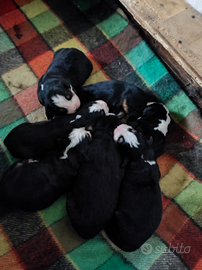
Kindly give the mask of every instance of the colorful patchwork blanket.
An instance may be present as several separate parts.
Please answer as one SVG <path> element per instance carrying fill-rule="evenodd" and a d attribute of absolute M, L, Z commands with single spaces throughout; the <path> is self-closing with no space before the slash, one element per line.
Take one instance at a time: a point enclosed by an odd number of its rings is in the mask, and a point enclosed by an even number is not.
<path fill-rule="evenodd" d="M 160 185 L 162 193 L 163 209 L 162 221 L 154 234 L 137 250 L 133 252 L 123 252 L 110 242 L 103 231 L 93 239 L 87 241 L 79 237 L 71 226 L 65 208 L 65 195 L 48 208 L 41 211 L 32 213 L 19 210 L 11 210 L 5 205 L 0 205 L 0 270 L 67 270 L 109 270 L 113 269 L 120 270 L 166 270 L 184 270 L 189 269 L 202 270 L 202 140 L 202 121 L 200 112 L 139 34 L 138 28 L 131 23 L 117 1 L 111 0 L 0 0 L 0 152 L 0 176 L 16 159 L 10 155 L 3 142 L 7 134 L 15 127 L 22 123 L 41 121 L 45 119 L 44 109 L 38 101 L 36 90 L 39 78 L 44 74 L 53 57 L 53 53 L 60 48 L 67 48 L 74 47 L 84 52 L 93 64 L 93 71 L 85 84 L 95 83 L 106 80 L 122 80 L 137 85 L 144 90 L 151 89 L 168 108 L 173 120 L 173 124 L 167 136 L 165 153 L 157 159 L 161 173 Z"/>

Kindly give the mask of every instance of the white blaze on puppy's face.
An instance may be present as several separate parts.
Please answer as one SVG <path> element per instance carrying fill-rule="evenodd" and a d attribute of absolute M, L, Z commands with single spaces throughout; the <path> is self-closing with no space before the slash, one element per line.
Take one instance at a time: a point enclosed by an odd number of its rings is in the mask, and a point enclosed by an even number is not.
<path fill-rule="evenodd" d="M 120 124 L 114 131 L 114 138 L 115 142 L 124 142 L 129 144 L 131 148 L 133 147 L 138 148 L 139 142 L 136 135 L 135 134 L 136 131 L 130 126 L 126 124 Z"/>
<path fill-rule="evenodd" d="M 106 115 L 109 111 L 109 109 L 107 103 L 102 100 L 97 100 L 93 105 L 89 107 L 89 111 L 90 113 L 99 111 L 104 110 L 104 111 Z"/>
<path fill-rule="evenodd" d="M 69 101 L 65 96 L 57 94 L 51 98 L 53 102 L 57 107 L 66 109 L 68 114 L 71 114 L 76 112 L 76 111 L 80 106 L 80 100 L 71 87 L 72 97 Z"/>
<path fill-rule="evenodd" d="M 85 127 L 81 127 L 83 128 L 77 128 L 73 129 L 71 133 L 69 134 L 69 138 L 70 142 L 69 145 L 68 145 L 63 153 L 63 156 L 60 157 L 60 159 L 64 159 L 68 158 L 67 151 L 68 153 L 69 149 L 73 148 L 81 142 L 84 138 L 89 137 L 91 138 L 91 133 L 89 131 L 85 130 Z"/>

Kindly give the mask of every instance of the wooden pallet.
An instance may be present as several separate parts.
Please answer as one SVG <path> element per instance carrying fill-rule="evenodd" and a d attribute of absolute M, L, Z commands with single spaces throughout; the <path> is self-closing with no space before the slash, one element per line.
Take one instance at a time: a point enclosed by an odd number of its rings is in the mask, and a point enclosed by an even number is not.
<path fill-rule="evenodd" d="M 134 22 L 138 24 L 145 38 L 156 53 L 173 74 L 181 86 L 198 107 L 202 109 L 202 14 L 193 9 L 190 5 L 183 0 L 119 0 L 125 10 L 130 16 Z"/>

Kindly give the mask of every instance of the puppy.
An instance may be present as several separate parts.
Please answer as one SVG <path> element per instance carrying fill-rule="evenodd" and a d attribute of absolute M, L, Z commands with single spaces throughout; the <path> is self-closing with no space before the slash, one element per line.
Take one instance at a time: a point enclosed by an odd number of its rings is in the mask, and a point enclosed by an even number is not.
<path fill-rule="evenodd" d="M 90 239 L 97 235 L 106 225 L 115 210 L 118 200 L 119 189 L 123 174 L 123 170 L 120 166 L 121 162 L 121 158 L 118 152 L 114 141 L 113 140 L 113 130 L 120 122 L 118 118 L 112 114 L 104 117 L 97 123 L 93 132 L 92 133 L 92 141 L 87 151 L 88 162 L 84 164 L 81 164 L 72 190 L 67 197 L 66 208 L 69 217 L 73 227 L 80 236 L 85 239 Z"/>
<path fill-rule="evenodd" d="M 159 185 L 159 181 L 160 175 L 159 168 L 155 160 L 153 151 L 146 139 L 135 131 L 132 127 L 125 124 L 123 124 L 114 129 L 114 140 L 116 141 L 122 157 L 124 157 L 128 164 L 125 167 L 125 174 L 120 189 L 117 207 L 105 229 L 106 233 L 111 241 L 121 249 L 125 251 L 134 251 L 137 249 L 152 235 L 159 225 L 162 215 L 162 208 L 161 193 Z"/>
<path fill-rule="evenodd" d="M 142 90 L 134 85 L 123 81 L 116 81 L 110 80 L 88 85 L 83 87 L 78 90 L 78 94 L 80 98 L 81 102 L 85 103 L 94 100 L 100 99 L 104 100 L 108 104 L 110 112 L 117 114 L 123 112 L 132 119 L 137 119 L 141 114 L 142 110 L 146 105 L 147 102 L 157 101 L 157 97 L 150 92 L 146 92 Z"/>
<path fill-rule="evenodd" d="M 167 110 L 166 106 L 161 103 L 155 102 L 149 102 L 143 110 L 142 114 L 143 115 L 136 120 L 137 121 L 129 122 L 128 125 L 129 125 L 146 137 L 147 140 L 152 139 L 152 147 L 154 151 L 154 155 L 155 159 L 157 158 L 164 153 L 165 144 L 166 140 L 166 135 L 168 131 L 171 120 L 168 109 Z"/>
<path fill-rule="evenodd" d="M 0 197 L 2 201 L 11 207 L 18 208 L 28 211 L 37 211 L 48 207 L 58 199 L 63 194 L 70 190 L 75 179 L 80 162 L 86 162 L 86 157 L 85 153 L 91 140 L 91 133 L 83 127 L 82 128 L 73 129 L 73 130 L 66 139 L 66 144 L 71 145 L 69 150 L 67 159 L 61 159 L 64 149 L 49 152 L 42 158 L 38 160 L 24 160 L 14 163 L 4 174 L 0 184 Z"/>
<path fill-rule="evenodd" d="M 48 119 L 52 119 L 56 115 L 59 113 L 68 114 L 74 113 L 78 109 L 80 105 L 80 101 L 77 95 L 76 96 L 75 88 L 82 86 L 91 73 L 93 68 L 92 64 L 88 58 L 86 57 L 84 53 L 74 48 L 67 49 L 63 48 L 55 52 L 53 59 L 46 72 L 39 81 L 37 90 L 39 102 L 45 107 L 46 114 Z"/>
<path fill-rule="evenodd" d="M 109 109 L 107 105 L 104 101 L 98 100 L 99 101 L 90 102 L 79 109 L 78 113 L 67 115 L 57 117 L 51 120 L 33 123 L 25 123 L 21 124 L 13 129 L 6 137 L 4 141 L 5 145 L 13 156 L 22 159 L 37 158 L 41 157 L 48 152 L 57 148 L 59 138 L 64 134 L 71 131 L 73 128 L 77 128 L 91 123 L 95 123 L 102 115 L 108 113 Z"/>

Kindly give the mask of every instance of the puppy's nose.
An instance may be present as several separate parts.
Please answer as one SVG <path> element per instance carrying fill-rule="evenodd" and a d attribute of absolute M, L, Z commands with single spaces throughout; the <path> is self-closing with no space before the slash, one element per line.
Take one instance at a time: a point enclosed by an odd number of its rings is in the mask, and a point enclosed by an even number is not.
<path fill-rule="evenodd" d="M 73 94 L 73 97 L 72 97 L 70 106 L 68 111 L 70 112 L 68 113 L 73 113 L 77 111 L 80 106 L 80 100 L 76 94 Z"/>
<path fill-rule="evenodd" d="M 79 100 L 78 96 L 75 95 L 74 99 L 75 103 L 74 105 L 76 110 L 77 109 L 80 107 L 80 98 Z"/>
<path fill-rule="evenodd" d="M 122 125 L 119 125 L 119 127 L 118 125 L 114 131 L 117 132 L 122 131 L 123 130 Z"/>

